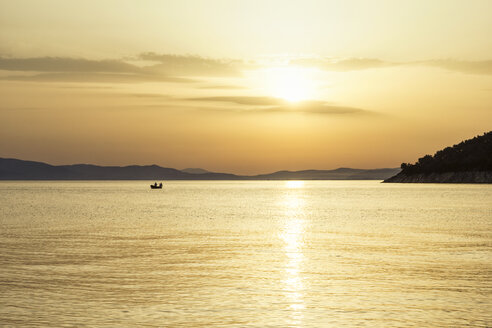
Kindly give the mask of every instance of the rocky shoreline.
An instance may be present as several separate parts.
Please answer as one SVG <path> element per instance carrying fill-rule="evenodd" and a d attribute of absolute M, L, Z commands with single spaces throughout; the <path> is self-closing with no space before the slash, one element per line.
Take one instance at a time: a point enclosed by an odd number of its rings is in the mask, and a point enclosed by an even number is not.
<path fill-rule="evenodd" d="M 412 174 L 408 175 L 401 172 L 394 176 L 383 181 L 385 183 L 492 183 L 492 171 L 460 171 L 462 172 L 422 173 Z"/>

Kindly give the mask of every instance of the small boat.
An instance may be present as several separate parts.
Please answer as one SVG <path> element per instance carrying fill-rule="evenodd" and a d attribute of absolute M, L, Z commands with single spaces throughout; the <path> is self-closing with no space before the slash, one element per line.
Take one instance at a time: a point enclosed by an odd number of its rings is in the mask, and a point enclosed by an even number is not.
<path fill-rule="evenodd" d="M 156 183 L 152 184 L 154 185 L 150 185 L 150 188 L 153 189 L 162 189 L 163 184 L 161 182 L 159 185 Z"/>

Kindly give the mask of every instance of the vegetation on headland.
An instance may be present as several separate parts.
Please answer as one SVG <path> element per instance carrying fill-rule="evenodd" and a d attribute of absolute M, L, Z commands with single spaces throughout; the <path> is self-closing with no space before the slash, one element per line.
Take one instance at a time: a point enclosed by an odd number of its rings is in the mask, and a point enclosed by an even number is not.
<path fill-rule="evenodd" d="M 480 135 L 436 152 L 433 156 L 427 155 L 420 158 L 415 164 L 405 163 L 400 164 L 402 171 L 395 176 L 384 181 L 387 182 L 468 182 L 491 183 L 492 169 L 492 131 Z"/>

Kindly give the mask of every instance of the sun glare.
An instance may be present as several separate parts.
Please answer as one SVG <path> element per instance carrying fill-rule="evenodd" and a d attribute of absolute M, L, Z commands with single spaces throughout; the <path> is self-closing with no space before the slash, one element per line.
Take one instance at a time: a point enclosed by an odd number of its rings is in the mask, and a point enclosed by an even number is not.
<path fill-rule="evenodd" d="M 310 70 L 305 68 L 293 67 L 282 67 L 278 68 L 271 68 L 266 71 L 266 76 L 267 90 L 272 96 L 283 99 L 290 102 L 297 102 L 309 99 L 313 96 L 314 89 L 314 85 Z"/>

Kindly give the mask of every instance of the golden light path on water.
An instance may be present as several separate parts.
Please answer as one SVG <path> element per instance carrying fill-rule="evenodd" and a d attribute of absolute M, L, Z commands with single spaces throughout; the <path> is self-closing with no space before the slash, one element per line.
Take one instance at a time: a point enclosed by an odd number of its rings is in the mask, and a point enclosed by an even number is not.
<path fill-rule="evenodd" d="M 305 225 L 304 217 L 303 219 L 305 202 L 303 198 L 303 193 L 304 181 L 287 181 L 286 184 L 287 191 L 283 200 L 283 205 L 285 209 L 285 223 L 282 230 L 281 237 L 284 243 L 284 251 L 286 258 L 284 285 L 284 291 L 289 302 L 289 307 L 291 311 L 291 323 L 297 327 L 302 323 L 303 315 L 302 311 L 305 307 L 304 300 L 304 285 L 301 273 L 304 259 L 303 248 L 303 236 Z"/>

